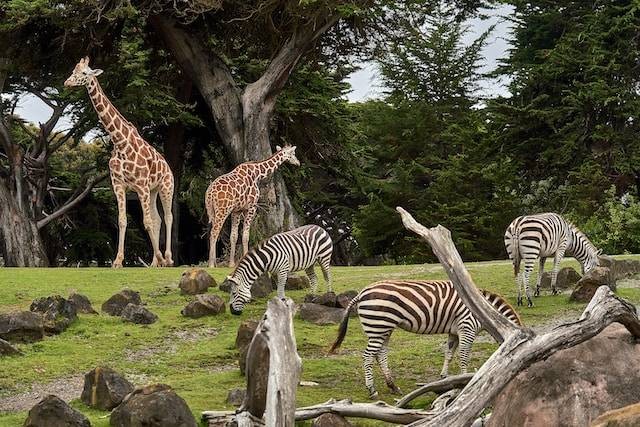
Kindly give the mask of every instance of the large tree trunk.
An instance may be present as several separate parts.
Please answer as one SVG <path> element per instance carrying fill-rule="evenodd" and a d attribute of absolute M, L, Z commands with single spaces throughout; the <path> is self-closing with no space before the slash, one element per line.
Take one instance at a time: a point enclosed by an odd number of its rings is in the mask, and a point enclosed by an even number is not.
<path fill-rule="evenodd" d="M 4 183 L 0 181 L 0 231 L 2 247 L 1 247 L 4 260 L 5 266 L 34 267 L 44 267 L 48 266 L 48 261 L 44 245 L 40 236 L 36 222 L 29 219 L 17 206 L 14 199 L 7 188 Z"/>

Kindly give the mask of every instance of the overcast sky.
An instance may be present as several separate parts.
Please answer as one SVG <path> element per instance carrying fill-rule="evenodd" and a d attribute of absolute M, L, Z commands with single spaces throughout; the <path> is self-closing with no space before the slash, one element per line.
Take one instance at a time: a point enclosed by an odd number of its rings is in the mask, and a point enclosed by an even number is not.
<path fill-rule="evenodd" d="M 495 69 L 500 58 L 505 57 L 509 48 L 510 26 L 503 18 L 511 13 L 512 9 L 510 6 L 503 6 L 486 13 L 492 17 L 486 20 L 474 19 L 469 22 L 470 30 L 466 38 L 467 42 L 473 40 L 492 25 L 497 24 L 483 51 L 484 61 L 482 72 L 487 72 Z M 346 97 L 353 102 L 379 97 L 383 89 L 375 65 L 371 63 L 362 64 L 362 69 L 352 74 L 348 79 L 353 89 Z M 32 122 L 45 122 L 51 114 L 51 109 L 34 96 L 24 96 L 16 111 L 18 115 Z M 507 95 L 505 81 L 485 80 L 480 83 L 481 95 L 486 96 Z M 67 118 L 63 117 L 58 123 L 57 130 L 69 129 L 72 125 Z"/>

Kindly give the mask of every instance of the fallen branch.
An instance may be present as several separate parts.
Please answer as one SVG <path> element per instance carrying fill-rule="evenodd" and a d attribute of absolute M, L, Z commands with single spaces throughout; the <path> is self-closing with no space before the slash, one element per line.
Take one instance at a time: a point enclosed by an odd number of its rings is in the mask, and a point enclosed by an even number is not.
<path fill-rule="evenodd" d="M 451 376 L 426 384 L 419 384 L 421 387 L 409 393 L 397 401 L 396 407 L 405 408 L 412 401 L 418 397 L 429 392 L 440 393 L 463 387 L 473 378 L 474 374 L 461 374 L 459 375 Z"/>
<path fill-rule="evenodd" d="M 301 421 L 316 418 L 324 414 L 329 413 L 337 414 L 346 417 L 352 417 L 372 419 L 394 423 L 408 424 L 434 414 L 434 411 L 429 411 L 414 409 L 404 409 L 389 405 L 381 401 L 373 403 L 354 403 L 349 400 L 343 400 L 337 401 L 333 399 L 321 404 L 297 409 L 295 413 L 295 421 Z"/>
<path fill-rule="evenodd" d="M 596 335 L 610 324 L 616 322 L 623 324 L 634 337 L 640 337 L 640 324 L 634 306 L 613 294 L 607 286 L 600 286 L 578 321 L 557 327 L 552 331 L 543 335 L 536 335 L 533 331 L 513 325 L 495 311 L 478 292 L 451 239 L 450 232 L 442 226 L 429 229 L 416 222 L 412 216 L 402 208 L 397 207 L 406 228 L 421 236 L 429 243 L 448 275 L 462 300 L 487 330 L 502 344 L 484 364 L 450 406 L 437 414 L 415 422 L 411 426 L 469 426 L 478 415 L 518 373 L 536 362 L 547 358 L 556 352 L 576 345 L 587 340 Z"/>

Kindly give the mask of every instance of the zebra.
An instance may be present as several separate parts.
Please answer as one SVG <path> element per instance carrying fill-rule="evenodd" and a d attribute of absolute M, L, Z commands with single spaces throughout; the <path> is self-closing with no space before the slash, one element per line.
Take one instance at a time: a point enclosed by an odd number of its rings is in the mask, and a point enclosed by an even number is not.
<path fill-rule="evenodd" d="M 328 353 L 334 353 L 341 345 L 346 335 L 350 311 L 356 306 L 364 332 L 368 337 L 368 343 L 363 355 L 363 364 L 365 376 L 365 383 L 371 399 L 379 398 L 373 382 L 373 364 L 376 359 L 385 379 L 387 385 L 392 392 L 397 394 L 401 391 L 395 384 L 388 363 L 388 345 L 390 337 L 396 327 L 418 334 L 449 334 L 441 376 L 447 377 L 449 364 L 458 345 L 461 372 L 466 373 L 473 341 L 482 328 L 481 324 L 464 304 L 450 281 L 438 280 L 387 280 L 374 283 L 363 289 L 348 305 L 339 327 L 339 334 Z M 512 322 L 518 325 L 522 325 L 520 318 L 513 308 L 500 296 L 485 290 L 480 290 L 484 297 L 503 315 Z"/>
<path fill-rule="evenodd" d="M 513 264 L 517 290 L 517 306 L 523 305 L 521 289 L 524 287 L 529 307 L 533 307 L 529 285 L 529 278 L 533 270 L 536 258 L 539 258 L 539 271 L 534 295 L 539 297 L 542 274 L 544 270 L 544 264 L 547 257 L 554 255 L 554 264 L 551 276 L 551 282 L 552 294 L 557 294 L 556 281 L 560 263 L 565 253 L 573 255 L 581 264 L 583 275 L 599 265 L 599 257 L 601 253 L 577 227 L 556 213 L 542 213 L 537 215 L 520 216 L 511 223 L 505 232 L 504 241 L 507 253 Z M 524 270 L 520 276 L 520 262 L 524 260 Z"/>
<path fill-rule="evenodd" d="M 320 265 L 329 292 L 333 292 L 329 267 L 333 248 L 331 237 L 324 229 L 316 225 L 306 225 L 289 231 L 276 234 L 267 239 L 244 255 L 231 275 L 224 280 L 231 282 L 230 310 L 232 314 L 237 315 L 241 314 L 245 304 L 251 300 L 251 285 L 262 274 L 266 272 L 274 272 L 277 276 L 277 297 L 285 298 L 284 287 L 289 272 L 305 270 L 310 280 L 312 293 L 317 293 L 318 279 L 313 267 L 317 260 Z"/>

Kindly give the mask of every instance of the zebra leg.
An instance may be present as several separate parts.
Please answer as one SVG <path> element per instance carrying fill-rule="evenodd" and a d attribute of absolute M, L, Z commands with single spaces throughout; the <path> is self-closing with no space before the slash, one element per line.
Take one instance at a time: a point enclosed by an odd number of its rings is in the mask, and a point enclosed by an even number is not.
<path fill-rule="evenodd" d="M 524 272 L 522 272 L 517 274 L 515 280 L 516 280 L 517 294 L 517 305 L 519 306 L 523 305 L 522 296 L 523 288 L 524 276 Z"/>
<path fill-rule="evenodd" d="M 459 343 L 459 339 L 457 335 L 453 334 L 449 334 L 448 339 L 447 346 L 445 350 L 445 356 L 442 370 L 440 375 L 442 379 L 448 376 L 448 369 L 454 353 L 457 348 Z"/>
<path fill-rule="evenodd" d="M 401 394 L 400 388 L 395 385 L 391 370 L 389 369 L 388 362 L 388 345 L 390 334 L 384 343 L 377 356 L 377 360 L 384 377 L 387 385 L 390 390 L 395 394 Z"/>
<path fill-rule="evenodd" d="M 544 272 L 544 268 L 546 260 L 546 257 L 540 257 L 539 260 L 539 269 L 536 286 L 536 289 L 533 296 L 537 297 L 540 295 L 540 291 L 542 276 Z"/>
<path fill-rule="evenodd" d="M 528 307 L 533 307 L 534 305 L 531 297 L 531 293 L 529 285 L 529 280 L 534 267 L 533 265 L 534 261 L 533 259 L 531 260 L 526 260 L 523 273 L 523 282 L 524 288 L 528 303 Z"/>
<path fill-rule="evenodd" d="M 476 332 L 470 329 L 466 328 L 459 331 L 459 336 L 460 346 L 459 350 L 460 366 L 461 373 L 463 374 L 467 373 L 468 364 L 469 362 L 472 345 L 475 339 Z"/>
<path fill-rule="evenodd" d="M 283 268 L 281 269 L 280 269 L 276 272 L 277 276 L 277 297 L 284 301 L 285 298 L 285 288 L 286 280 L 288 276 L 288 268 Z"/>
<path fill-rule="evenodd" d="M 327 292 L 333 292 L 332 287 L 332 282 L 330 270 L 330 255 L 327 257 L 322 259 L 318 259 L 319 264 L 320 264 L 323 275 L 327 288 Z"/>
<path fill-rule="evenodd" d="M 309 278 L 311 286 L 311 292 L 314 296 L 317 292 L 318 282 L 318 278 L 315 272 L 314 267 L 313 265 L 304 270 Z"/>
<path fill-rule="evenodd" d="M 561 245 L 555 255 L 554 260 L 554 264 L 553 269 L 551 275 L 551 287 L 552 295 L 556 295 L 558 292 L 556 286 L 557 279 L 557 275 L 559 270 L 561 260 L 563 259 L 566 248 L 566 243 L 565 245 Z"/>
<path fill-rule="evenodd" d="M 373 337 L 369 336 L 367 347 L 363 354 L 363 365 L 365 377 L 365 385 L 369 392 L 370 399 L 378 399 L 379 395 L 375 388 L 373 376 L 373 369 L 374 361 L 381 349 L 385 340 L 384 336 L 377 335 Z"/>

